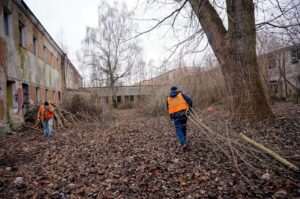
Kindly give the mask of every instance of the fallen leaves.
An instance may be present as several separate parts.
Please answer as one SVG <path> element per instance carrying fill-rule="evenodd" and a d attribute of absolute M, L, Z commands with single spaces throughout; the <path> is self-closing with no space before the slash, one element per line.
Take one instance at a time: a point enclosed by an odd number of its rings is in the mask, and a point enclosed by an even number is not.
<path fill-rule="evenodd" d="M 251 183 L 247 181 L 245 177 L 241 176 L 226 158 L 217 156 L 215 152 L 209 149 L 206 144 L 192 129 L 188 129 L 188 138 L 191 150 L 184 154 L 178 147 L 174 127 L 170 125 L 167 118 L 163 117 L 149 118 L 140 116 L 132 110 L 125 110 L 118 113 L 119 122 L 109 129 L 101 129 L 99 124 L 95 125 L 81 123 L 77 126 L 64 131 L 57 131 L 53 138 L 45 139 L 42 135 L 32 131 L 11 135 L 0 141 L 0 198 L 7 198 L 219 198 L 269 198 L 292 197 L 297 196 L 299 188 L 299 180 L 293 176 L 282 176 L 287 173 L 276 173 L 266 167 L 266 173 L 258 176 L 246 170 L 243 172 Z M 267 129 L 274 127 L 273 123 L 269 126 L 261 124 L 259 133 L 263 130 L 268 133 L 259 135 L 264 142 L 269 141 L 262 136 L 270 136 L 279 140 L 270 144 L 283 144 L 287 138 L 291 142 L 289 137 L 279 134 L 277 138 L 275 133 L 283 128 L 276 128 L 274 135 Z M 293 149 L 299 151 L 299 143 L 293 143 Z M 294 139 L 298 139 L 295 131 L 289 133 Z M 292 120 L 298 125 L 300 122 Z M 20 183 L 13 183 L 21 179 Z M 11 170 L 5 168 L 10 166 Z"/>

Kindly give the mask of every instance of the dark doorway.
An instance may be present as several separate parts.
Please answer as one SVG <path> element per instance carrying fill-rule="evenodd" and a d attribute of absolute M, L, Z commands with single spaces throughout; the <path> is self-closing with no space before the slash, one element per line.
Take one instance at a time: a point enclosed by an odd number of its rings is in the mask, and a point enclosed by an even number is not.
<path fill-rule="evenodd" d="M 24 83 L 22 85 L 23 99 L 22 108 L 22 112 L 24 115 L 27 109 L 28 109 L 30 104 L 29 101 L 30 103 L 29 94 L 29 85 Z"/>

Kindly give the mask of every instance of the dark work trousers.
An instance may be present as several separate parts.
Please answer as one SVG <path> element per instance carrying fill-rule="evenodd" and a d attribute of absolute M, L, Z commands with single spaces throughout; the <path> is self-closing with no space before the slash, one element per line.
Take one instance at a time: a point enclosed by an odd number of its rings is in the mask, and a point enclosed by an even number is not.
<path fill-rule="evenodd" d="M 182 145 L 186 144 L 186 133 L 187 117 L 184 115 L 183 115 L 178 118 L 174 120 L 174 124 L 176 129 L 176 134 L 179 140 L 180 145 Z"/>

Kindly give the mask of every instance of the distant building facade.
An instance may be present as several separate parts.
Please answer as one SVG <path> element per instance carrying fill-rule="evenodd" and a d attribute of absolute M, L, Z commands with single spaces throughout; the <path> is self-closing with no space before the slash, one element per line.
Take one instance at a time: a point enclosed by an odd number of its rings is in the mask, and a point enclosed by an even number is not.
<path fill-rule="evenodd" d="M 180 81 L 184 79 L 188 79 L 190 77 L 198 75 L 204 70 L 198 67 L 180 67 L 182 68 L 177 68 L 169 71 L 151 79 L 147 80 L 145 80 L 137 84 L 142 86 L 145 85 L 166 85 L 180 83 L 182 82 L 177 82 L 178 80 Z"/>
<path fill-rule="evenodd" d="M 300 91 L 300 44 L 288 47 L 279 49 L 259 56 L 258 60 L 259 60 L 260 67 L 262 70 L 263 78 L 269 87 L 270 93 L 272 97 L 280 98 L 280 99 L 289 97 L 293 95 L 297 94 L 297 90 Z"/>
<path fill-rule="evenodd" d="M 82 86 L 82 77 L 69 60 L 66 54 L 64 53 L 27 6 L 22 0 L 0 0 L 0 129 L 7 129 L 9 126 L 16 125 L 23 122 L 23 113 L 31 104 L 39 104 L 47 100 L 55 104 L 61 104 L 63 95 L 66 89 L 76 89 Z"/>
<path fill-rule="evenodd" d="M 113 93 L 112 88 L 108 87 L 92 87 L 76 89 L 72 90 L 68 90 L 68 97 L 71 97 L 75 95 L 80 95 L 92 100 L 95 105 L 99 105 L 104 104 L 113 105 L 113 101 L 115 100 L 115 102 L 119 105 L 135 104 L 146 97 L 147 96 L 149 96 L 155 92 L 159 87 L 160 86 L 149 86 L 143 85 L 145 86 L 116 86 L 115 89 L 116 95 L 116 99 L 113 99 Z"/>

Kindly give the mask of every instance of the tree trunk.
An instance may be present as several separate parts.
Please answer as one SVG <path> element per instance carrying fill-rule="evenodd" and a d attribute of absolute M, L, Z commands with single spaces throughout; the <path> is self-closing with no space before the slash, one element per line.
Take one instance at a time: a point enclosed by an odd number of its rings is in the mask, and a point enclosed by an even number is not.
<path fill-rule="evenodd" d="M 116 87 L 114 86 L 111 87 L 113 95 L 112 97 L 113 99 L 113 107 L 116 108 L 118 107 L 117 97 L 116 92 Z"/>
<path fill-rule="evenodd" d="M 118 107 L 117 97 L 116 93 L 116 89 L 114 77 L 113 73 L 110 73 L 110 78 L 109 76 L 110 80 L 110 87 L 112 91 L 112 93 L 113 95 L 112 94 L 113 107 L 116 108 Z"/>
<path fill-rule="evenodd" d="M 282 61 L 283 75 L 284 79 L 285 89 L 286 101 L 288 97 L 289 97 L 287 85 L 286 76 L 286 65 L 285 56 L 285 52 L 284 51 L 280 54 L 282 54 Z"/>
<path fill-rule="evenodd" d="M 267 102 L 260 79 L 259 69 L 257 61 L 256 50 L 256 36 L 254 10 L 253 0 L 245 0 L 241 1 L 237 0 L 227 0 L 228 30 L 226 30 L 221 19 L 209 1 L 203 0 L 189 0 L 195 13 L 221 66 L 222 71 L 225 79 L 229 100 L 229 104 L 233 119 L 237 121 L 258 121 L 273 116 L 272 112 Z"/>

